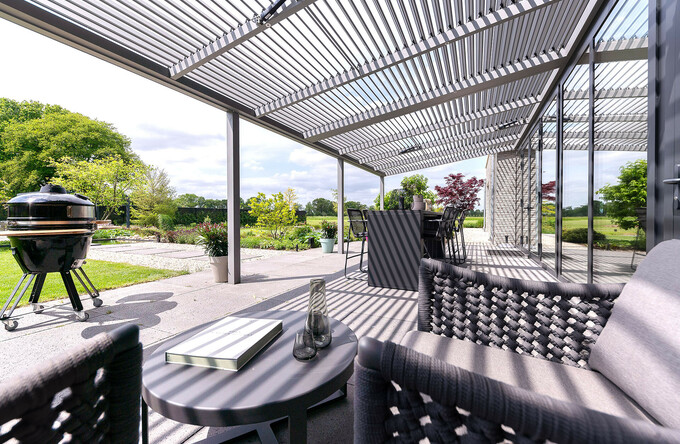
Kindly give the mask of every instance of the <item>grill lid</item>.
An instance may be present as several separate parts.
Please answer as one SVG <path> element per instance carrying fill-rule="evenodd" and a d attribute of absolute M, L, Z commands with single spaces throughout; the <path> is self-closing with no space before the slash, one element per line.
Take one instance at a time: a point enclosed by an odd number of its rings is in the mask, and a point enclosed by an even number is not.
<path fill-rule="evenodd" d="M 18 195 L 7 202 L 8 208 L 8 228 L 29 228 L 37 226 L 55 228 L 65 227 L 78 228 L 77 225 L 90 225 L 95 219 L 95 206 L 87 197 L 77 194 L 68 194 L 62 185 L 46 184 L 41 188 L 40 192 L 23 193 Z"/>

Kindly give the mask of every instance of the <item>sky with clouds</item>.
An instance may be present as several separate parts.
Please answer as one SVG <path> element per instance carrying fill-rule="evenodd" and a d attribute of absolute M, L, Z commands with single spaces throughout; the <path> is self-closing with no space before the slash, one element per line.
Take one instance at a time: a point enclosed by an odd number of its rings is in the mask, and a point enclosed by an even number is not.
<path fill-rule="evenodd" d="M 0 18 L 0 44 L 5 61 L 12 61 L 0 69 L 0 96 L 16 100 L 31 100 L 60 105 L 70 110 L 111 124 L 132 140 L 132 148 L 145 162 L 167 170 L 177 194 L 192 193 L 211 198 L 224 198 L 226 194 L 226 120 L 224 112 L 120 68 L 4 20 Z M 241 127 L 241 197 L 248 198 L 260 191 L 270 194 L 291 187 L 297 191 L 300 203 L 304 204 L 317 197 L 332 198 L 331 189 L 336 188 L 336 160 L 301 144 L 242 120 Z M 345 169 L 345 193 L 348 199 L 371 204 L 379 192 L 379 177 L 346 164 Z M 458 172 L 484 178 L 486 157 L 418 171 L 428 177 L 430 186 L 443 183 L 447 174 Z M 386 177 L 385 182 L 386 191 L 398 187 L 404 174 Z"/>

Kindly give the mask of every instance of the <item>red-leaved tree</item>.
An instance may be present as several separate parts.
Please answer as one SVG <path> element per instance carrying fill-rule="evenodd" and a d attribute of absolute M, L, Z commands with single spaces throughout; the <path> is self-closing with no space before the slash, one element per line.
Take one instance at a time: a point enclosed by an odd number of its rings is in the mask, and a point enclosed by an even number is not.
<path fill-rule="evenodd" d="M 555 180 L 542 184 L 541 189 L 542 196 L 542 200 L 547 201 L 556 201 L 555 193 L 556 187 L 556 182 Z"/>
<path fill-rule="evenodd" d="M 442 187 L 438 186 L 434 187 L 439 197 L 437 204 L 451 205 L 460 210 L 472 210 L 480 200 L 477 196 L 484 184 L 484 179 L 478 179 L 474 176 L 464 181 L 464 174 L 459 173 L 455 174 L 451 174 L 445 177 L 446 185 Z"/>

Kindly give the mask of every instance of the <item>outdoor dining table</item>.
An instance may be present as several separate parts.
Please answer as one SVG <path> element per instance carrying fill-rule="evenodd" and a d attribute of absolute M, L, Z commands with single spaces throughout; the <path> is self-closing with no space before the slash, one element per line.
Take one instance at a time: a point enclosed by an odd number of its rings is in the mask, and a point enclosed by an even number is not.
<path fill-rule="evenodd" d="M 214 427 L 238 426 L 217 437 L 211 437 L 209 442 L 223 442 L 256 430 L 263 443 L 277 442 L 270 425 L 285 417 L 289 418 L 289 443 L 305 443 L 307 436 L 307 409 L 334 399 L 346 396 L 346 384 L 353 373 L 353 362 L 357 349 L 357 338 L 351 329 L 341 322 L 331 318 L 332 343 L 327 347 L 320 350 L 312 360 L 303 362 L 296 360 L 292 355 L 295 333 L 304 327 L 307 312 L 289 311 L 262 311 L 232 315 L 241 317 L 283 320 L 283 332 L 238 371 L 231 371 L 186 365 L 165 363 L 165 351 L 206 328 L 215 321 L 194 328 L 163 343 L 145 362 L 142 375 L 143 417 L 143 437 L 148 437 L 147 405 L 160 414 L 177 422 Z"/>

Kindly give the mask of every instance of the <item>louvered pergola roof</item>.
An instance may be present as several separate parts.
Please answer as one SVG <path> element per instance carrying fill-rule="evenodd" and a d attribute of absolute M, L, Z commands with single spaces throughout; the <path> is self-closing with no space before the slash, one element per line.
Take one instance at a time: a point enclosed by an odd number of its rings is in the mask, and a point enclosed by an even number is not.
<path fill-rule="evenodd" d="M 24 1 L 0 0 L 1 16 L 145 76 L 225 110 L 238 112 L 242 117 L 378 175 L 397 174 L 518 148 L 544 107 L 551 102 L 556 81 L 569 63 L 587 63 L 588 55 L 575 59 L 580 41 L 606 1 L 602 0 L 299 0 L 175 0 L 48 0 Z M 633 5 L 623 12 L 626 18 L 597 36 L 596 61 L 608 62 L 623 80 L 597 87 L 599 144 L 595 149 L 613 149 L 646 145 L 646 83 L 639 78 L 647 59 L 646 5 Z M 573 128 L 565 127 L 565 149 L 585 149 L 587 121 L 587 69 L 567 82 L 565 113 Z"/>

